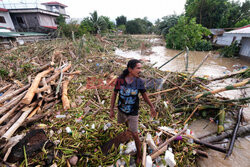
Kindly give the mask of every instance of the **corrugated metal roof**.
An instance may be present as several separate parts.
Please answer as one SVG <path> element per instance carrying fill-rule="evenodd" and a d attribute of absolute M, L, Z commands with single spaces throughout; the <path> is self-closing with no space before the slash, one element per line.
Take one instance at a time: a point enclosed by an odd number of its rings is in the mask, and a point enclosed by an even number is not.
<path fill-rule="evenodd" d="M 42 33 L 28 32 L 0 32 L 0 37 L 20 37 L 24 36 L 22 37 L 27 36 L 47 36 L 47 34 Z"/>
<path fill-rule="evenodd" d="M 8 12 L 8 9 L 2 8 L 0 8 L 0 12 Z"/>
<path fill-rule="evenodd" d="M 245 27 L 247 28 L 243 28 L 231 31 L 225 33 L 229 34 L 231 33 L 240 34 L 250 34 L 250 27 Z"/>

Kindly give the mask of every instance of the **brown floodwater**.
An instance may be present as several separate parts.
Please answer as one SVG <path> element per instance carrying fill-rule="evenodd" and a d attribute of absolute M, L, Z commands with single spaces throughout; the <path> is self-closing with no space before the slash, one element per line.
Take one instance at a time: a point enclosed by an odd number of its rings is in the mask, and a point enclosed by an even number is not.
<path fill-rule="evenodd" d="M 218 167 L 250 167 L 250 135 L 243 138 L 237 138 L 232 155 L 228 158 L 224 160 L 225 154 L 209 149 L 207 151 L 209 158 L 199 158 L 197 164 L 198 166 L 205 167 L 209 166 Z M 201 67 L 194 75 L 201 76 L 206 76 L 210 78 L 218 77 L 230 73 L 243 67 L 250 67 L 250 60 L 241 59 L 237 58 L 224 58 L 219 56 L 219 53 L 213 52 Z M 131 58 L 142 59 L 151 64 L 157 63 L 153 67 L 159 67 L 180 52 L 175 50 L 167 49 L 163 46 L 154 45 L 149 52 L 152 54 L 146 55 L 142 55 L 141 50 L 131 51 L 125 51 L 118 49 L 116 50 L 115 54 L 126 58 Z M 209 123 L 209 120 L 195 120 L 189 127 L 194 133 L 197 137 L 217 131 L 217 125 L 214 123 Z M 210 52 L 204 52 L 190 51 L 188 57 L 188 72 L 192 73 L 197 68 L 204 58 Z M 161 68 L 161 70 L 174 71 L 182 72 L 185 71 L 185 64 L 184 53 L 172 61 Z M 232 99 L 242 97 L 244 93 L 244 95 L 250 95 L 250 88 L 243 90 L 233 90 L 225 92 L 219 94 L 220 96 L 224 96 Z M 215 89 L 223 87 L 227 85 L 236 83 L 236 79 L 225 79 L 227 80 L 213 82 L 207 86 L 212 89 Z M 248 124 L 250 123 L 250 106 L 246 106 L 244 109 L 243 114 Z M 149 41 L 156 43 L 162 43 L 161 39 L 157 38 L 153 38 Z M 228 148 L 229 144 L 221 144 L 219 146 Z M 232 122 L 229 118 L 229 126 L 233 126 Z"/>

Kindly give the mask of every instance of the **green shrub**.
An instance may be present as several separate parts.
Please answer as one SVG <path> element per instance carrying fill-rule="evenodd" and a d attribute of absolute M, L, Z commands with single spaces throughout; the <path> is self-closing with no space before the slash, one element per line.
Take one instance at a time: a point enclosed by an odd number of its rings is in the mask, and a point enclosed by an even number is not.
<path fill-rule="evenodd" d="M 9 73 L 6 69 L 2 68 L 0 70 L 0 76 L 3 78 L 7 76 L 8 76 Z"/>
<path fill-rule="evenodd" d="M 239 45 L 237 41 L 235 41 L 229 46 L 227 46 L 219 50 L 220 51 L 220 55 L 224 57 L 233 57 L 238 56 L 239 51 L 240 49 Z"/>
<path fill-rule="evenodd" d="M 197 41 L 195 48 L 196 51 L 208 51 L 212 50 L 212 43 L 210 41 L 202 40 L 198 42 Z"/>

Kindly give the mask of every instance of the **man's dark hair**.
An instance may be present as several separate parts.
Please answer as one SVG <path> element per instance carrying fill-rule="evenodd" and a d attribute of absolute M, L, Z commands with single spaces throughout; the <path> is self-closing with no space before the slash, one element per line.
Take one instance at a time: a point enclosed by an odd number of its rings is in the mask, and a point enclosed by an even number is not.
<path fill-rule="evenodd" d="M 127 67 L 120 76 L 119 78 L 125 78 L 129 73 L 128 68 L 134 69 L 137 63 L 142 63 L 138 60 L 136 59 L 133 59 L 129 60 L 129 61 L 127 65 Z"/>

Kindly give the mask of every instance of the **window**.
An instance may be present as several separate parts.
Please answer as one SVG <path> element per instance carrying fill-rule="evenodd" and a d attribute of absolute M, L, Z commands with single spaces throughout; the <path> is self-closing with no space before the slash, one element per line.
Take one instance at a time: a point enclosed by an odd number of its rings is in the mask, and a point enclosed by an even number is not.
<path fill-rule="evenodd" d="M 21 24 L 24 24 L 23 18 L 21 17 L 16 17 L 17 22 Z"/>
<path fill-rule="evenodd" d="M 4 17 L 2 16 L 0 16 L 0 23 L 6 23 L 6 21 Z"/>

